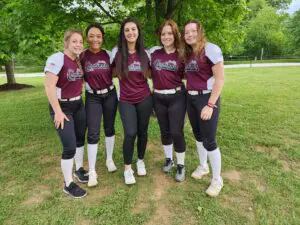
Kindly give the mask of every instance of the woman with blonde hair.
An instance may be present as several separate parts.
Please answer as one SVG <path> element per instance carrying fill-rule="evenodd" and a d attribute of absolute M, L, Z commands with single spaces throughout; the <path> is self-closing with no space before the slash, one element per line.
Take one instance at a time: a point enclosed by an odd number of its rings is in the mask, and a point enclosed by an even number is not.
<path fill-rule="evenodd" d="M 73 182 L 72 174 L 73 166 L 73 158 L 75 158 L 76 170 L 75 175 L 80 182 L 88 183 L 88 177 L 82 166 L 84 145 L 85 140 L 86 120 L 85 110 L 81 96 L 83 79 L 83 72 L 79 61 L 78 56 L 83 50 L 83 37 L 81 31 L 74 29 L 70 29 L 65 32 L 64 39 L 64 51 L 55 53 L 48 58 L 44 71 L 45 73 L 45 90 L 50 104 L 49 106 L 51 118 L 53 119 L 54 126 L 63 146 L 63 150 L 61 160 L 61 167 L 64 178 L 64 186 L 63 191 L 71 196 L 75 198 L 81 198 L 87 195 L 86 191 L 80 188 L 77 184 Z"/>
<path fill-rule="evenodd" d="M 220 107 L 220 96 L 224 82 L 224 77 L 223 56 L 220 48 L 216 45 L 206 41 L 204 29 L 198 20 L 190 20 L 185 23 L 183 31 L 184 47 L 185 71 L 187 82 L 187 110 L 190 122 L 196 141 L 197 150 L 200 162 L 198 168 L 192 173 L 192 177 L 196 179 L 200 179 L 205 175 L 209 173 L 209 168 L 207 162 L 208 157 L 212 170 L 212 178 L 210 186 L 205 192 L 212 197 L 218 196 L 223 186 L 223 181 L 221 175 L 221 154 L 216 141 L 216 136 Z"/>

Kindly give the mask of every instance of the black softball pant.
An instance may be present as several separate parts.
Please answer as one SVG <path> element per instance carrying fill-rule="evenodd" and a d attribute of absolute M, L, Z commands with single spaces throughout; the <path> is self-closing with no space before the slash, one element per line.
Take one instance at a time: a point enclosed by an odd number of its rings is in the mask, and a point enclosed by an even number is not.
<path fill-rule="evenodd" d="M 103 113 L 103 120 L 104 132 L 106 137 L 112 137 L 115 133 L 114 124 L 115 126 L 115 120 L 118 102 L 117 96 L 115 88 L 106 94 L 102 95 L 92 94 L 86 91 L 86 103 L 85 103 L 87 119 L 87 125 L 88 131 L 87 136 L 87 140 L 89 144 L 97 144 L 99 140 L 100 133 L 101 119 Z"/>
<path fill-rule="evenodd" d="M 181 153 L 186 151 L 186 145 L 184 135 L 184 121 L 186 110 L 186 95 L 184 91 L 180 91 L 174 94 L 164 94 L 154 93 L 153 96 L 155 114 L 156 114 L 158 120 L 161 133 L 161 141 L 163 145 L 169 145 L 174 143 L 174 148 L 176 152 Z"/>
<path fill-rule="evenodd" d="M 66 115 L 70 121 L 64 121 L 64 129 L 60 128 L 56 129 L 57 133 L 60 138 L 63 148 L 62 159 L 72 159 L 76 152 L 76 147 L 84 146 L 85 139 L 86 123 L 86 115 L 84 105 L 82 99 L 74 101 L 66 102 L 59 102 L 62 110 Z M 50 114 L 53 121 L 54 117 L 54 112 L 50 104 L 49 106 Z"/>
<path fill-rule="evenodd" d="M 204 147 L 208 151 L 214 151 L 217 147 L 216 136 L 218 121 L 220 109 L 220 98 L 216 101 L 217 108 L 214 108 L 212 116 L 210 120 L 202 120 L 200 116 L 202 108 L 207 105 L 210 95 L 211 94 L 198 95 L 194 95 L 194 96 L 187 94 L 187 110 L 190 123 L 192 127 L 193 133 L 195 137 L 198 142 L 203 142 Z"/>
<path fill-rule="evenodd" d="M 122 103 L 121 101 L 119 104 L 119 109 L 124 131 L 123 151 L 124 163 L 127 165 L 132 164 L 132 161 L 134 149 L 134 143 L 137 136 L 137 143 L 138 159 L 144 159 L 145 152 L 148 138 L 148 128 L 149 122 L 153 107 L 152 96 L 149 96 L 141 102 L 136 104 Z"/>

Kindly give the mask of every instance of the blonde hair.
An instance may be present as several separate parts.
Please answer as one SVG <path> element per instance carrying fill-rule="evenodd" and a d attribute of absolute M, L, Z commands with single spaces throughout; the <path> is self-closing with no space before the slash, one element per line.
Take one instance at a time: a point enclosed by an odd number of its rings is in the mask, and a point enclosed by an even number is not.
<path fill-rule="evenodd" d="M 82 39 L 83 37 L 83 35 L 81 30 L 74 28 L 69 28 L 69 29 L 65 31 L 64 36 L 64 47 L 66 48 L 68 46 L 69 42 L 71 36 L 76 33 L 80 35 L 81 35 Z"/>
<path fill-rule="evenodd" d="M 185 62 L 189 56 L 193 53 L 198 57 L 202 52 L 205 47 L 207 40 L 205 36 L 205 32 L 203 27 L 199 21 L 194 19 L 192 20 L 188 20 L 184 25 L 182 36 L 183 40 L 182 42 L 183 44 L 183 51 L 181 55 L 181 57 Z M 191 46 L 186 43 L 184 37 L 185 31 L 185 27 L 189 24 L 190 24 L 192 23 L 196 24 L 197 28 L 197 32 L 198 40 L 196 46 L 196 50 L 194 51 Z"/>

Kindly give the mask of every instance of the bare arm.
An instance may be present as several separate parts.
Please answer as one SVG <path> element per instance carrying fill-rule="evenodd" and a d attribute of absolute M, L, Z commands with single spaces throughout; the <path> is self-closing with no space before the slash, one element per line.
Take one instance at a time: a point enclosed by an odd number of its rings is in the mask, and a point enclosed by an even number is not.
<path fill-rule="evenodd" d="M 212 88 L 212 92 L 209 99 L 208 104 L 202 109 L 201 114 L 201 119 L 206 120 L 210 120 L 213 112 L 214 107 L 221 93 L 224 83 L 224 67 L 223 62 L 220 62 L 218 63 L 212 67 L 212 69 L 214 76 L 215 80 L 214 84 Z"/>
<path fill-rule="evenodd" d="M 48 98 L 50 104 L 55 114 L 54 117 L 54 123 L 57 130 L 60 126 L 62 130 L 64 127 L 64 120 L 65 118 L 68 122 L 69 120 L 66 116 L 62 111 L 56 95 L 56 85 L 58 80 L 58 76 L 50 72 L 46 72 L 44 87 L 45 85 L 45 91 Z"/>

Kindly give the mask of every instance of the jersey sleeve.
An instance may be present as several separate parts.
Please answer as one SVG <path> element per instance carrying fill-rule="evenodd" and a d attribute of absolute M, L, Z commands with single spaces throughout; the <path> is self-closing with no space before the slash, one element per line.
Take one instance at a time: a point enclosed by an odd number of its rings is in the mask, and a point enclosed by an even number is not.
<path fill-rule="evenodd" d="M 211 43 L 207 43 L 207 45 L 205 47 L 205 53 L 206 55 L 210 60 L 213 64 L 216 64 L 220 62 L 224 61 L 222 52 L 220 48 L 216 45 Z"/>
<path fill-rule="evenodd" d="M 118 48 L 116 47 L 114 47 L 109 55 L 110 57 L 110 64 L 113 64 L 114 61 L 117 53 L 118 52 Z"/>
<path fill-rule="evenodd" d="M 64 54 L 61 52 L 59 52 L 52 55 L 47 59 L 46 64 L 44 70 L 45 74 L 46 72 L 50 72 L 56 75 L 58 75 L 63 66 L 64 62 Z"/>

